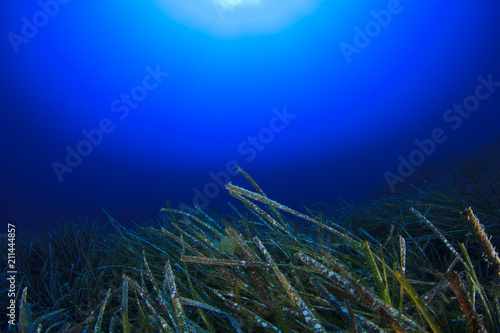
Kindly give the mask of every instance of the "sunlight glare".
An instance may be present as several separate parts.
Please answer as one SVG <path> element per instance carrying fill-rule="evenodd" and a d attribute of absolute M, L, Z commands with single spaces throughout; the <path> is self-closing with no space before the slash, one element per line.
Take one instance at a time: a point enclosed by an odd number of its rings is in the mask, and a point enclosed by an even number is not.
<path fill-rule="evenodd" d="M 321 0 L 196 0 L 155 0 L 158 6 L 174 21 L 219 38 L 235 38 L 247 35 L 252 36 L 280 32 L 290 26 L 301 18 L 314 12 Z"/>

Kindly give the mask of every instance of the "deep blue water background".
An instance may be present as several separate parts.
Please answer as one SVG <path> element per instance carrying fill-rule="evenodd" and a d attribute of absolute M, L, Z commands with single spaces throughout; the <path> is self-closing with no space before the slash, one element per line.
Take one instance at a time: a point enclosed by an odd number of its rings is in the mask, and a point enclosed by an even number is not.
<path fill-rule="evenodd" d="M 261 7 L 246 5 L 221 13 L 221 7 L 212 6 L 212 0 L 155 2 L 151 1 L 8 1 L 0 3 L 0 221 L 36 228 L 48 227 L 62 216 L 104 218 L 103 208 L 126 226 L 130 221 L 153 218 L 168 199 L 173 206 L 195 203 L 224 212 L 228 201 L 236 202 L 210 176 L 222 172 L 235 161 L 257 181 L 269 197 L 300 210 L 300 204 L 319 201 L 336 206 L 343 200 L 359 203 L 392 191 L 384 175 L 387 171 L 398 175 L 399 155 L 407 159 L 419 149 L 414 140 L 427 141 L 438 128 L 447 140 L 436 144 L 433 152 L 425 155 L 421 165 L 394 186 L 395 190 L 407 191 L 410 183 L 419 184 L 422 172 L 434 179 L 449 171 L 456 162 L 500 139 L 500 87 L 478 88 L 478 77 L 500 82 L 500 2 L 492 0 L 475 2 L 465 1 L 312 1 L 306 11 L 294 1 L 262 1 Z M 473 102 L 478 89 L 483 99 L 466 118 L 449 118 L 454 103 Z M 250 188 L 241 174 L 219 179 Z M 73 157 L 71 168 L 66 161 L 68 151 L 78 150 L 87 156 Z M 85 131 L 93 134 L 94 144 L 86 142 Z M 275 118 L 286 111 L 290 116 L 284 120 Z M 389 21 L 384 15 L 389 7 L 393 12 Z M 357 36 L 367 28 L 370 37 Z M 356 52 L 348 53 L 345 48 L 357 46 Z M 107 130 L 101 137 L 94 129 Z M 189 3 L 190 8 L 180 8 L 178 4 Z M 156 71 L 156 79 L 147 76 Z"/>

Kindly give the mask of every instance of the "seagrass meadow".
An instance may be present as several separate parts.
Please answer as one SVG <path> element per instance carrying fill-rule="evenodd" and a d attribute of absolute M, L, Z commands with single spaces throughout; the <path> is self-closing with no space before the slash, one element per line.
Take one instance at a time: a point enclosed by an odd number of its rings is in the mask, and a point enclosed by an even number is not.
<path fill-rule="evenodd" d="M 411 194 L 398 194 L 360 206 L 351 206 L 335 209 L 318 203 L 293 209 L 282 205 L 270 198 L 244 171 L 240 170 L 249 182 L 240 186 L 229 183 L 226 188 L 235 199 L 229 204 L 234 214 L 222 216 L 196 207 L 187 212 L 165 207 L 156 221 L 147 226 L 125 229 L 111 215 L 106 223 L 85 220 L 66 222 L 44 235 L 19 235 L 18 245 L 19 275 L 17 324 L 8 328 L 5 317 L 1 318 L 3 331 L 34 332 L 379 332 L 499 332 L 500 260 L 495 250 L 500 232 L 499 167 L 476 174 L 469 165 L 466 177 L 418 188 Z"/>

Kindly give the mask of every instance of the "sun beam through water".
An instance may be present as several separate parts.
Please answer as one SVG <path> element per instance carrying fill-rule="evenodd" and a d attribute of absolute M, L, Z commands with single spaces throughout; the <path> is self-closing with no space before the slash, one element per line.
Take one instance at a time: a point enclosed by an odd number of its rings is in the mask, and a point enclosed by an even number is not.
<path fill-rule="evenodd" d="M 196 0 L 189 1 L 168 0 L 155 0 L 157 4 L 169 17 L 177 22 L 219 38 L 235 38 L 247 35 L 260 35 L 279 32 L 285 29 L 303 17 L 313 12 L 322 0 L 312 0 L 308 1 L 298 0 Z"/>

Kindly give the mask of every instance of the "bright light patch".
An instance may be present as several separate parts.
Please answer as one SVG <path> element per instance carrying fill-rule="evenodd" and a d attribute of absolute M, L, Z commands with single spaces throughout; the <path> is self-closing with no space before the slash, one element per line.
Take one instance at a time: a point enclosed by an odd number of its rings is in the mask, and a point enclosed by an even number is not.
<path fill-rule="evenodd" d="M 213 2 L 214 6 L 220 10 L 226 11 L 227 10 L 232 10 L 234 7 L 242 5 L 249 4 L 254 5 L 263 3 L 262 2 L 262 0 L 214 0 Z"/>
<path fill-rule="evenodd" d="M 246 35 L 259 35 L 282 31 L 297 21 L 302 17 L 311 13 L 315 10 L 321 0 L 202 0 L 155 0 L 158 6 L 164 10 L 170 18 L 177 22 L 220 38 L 233 38 Z"/>

